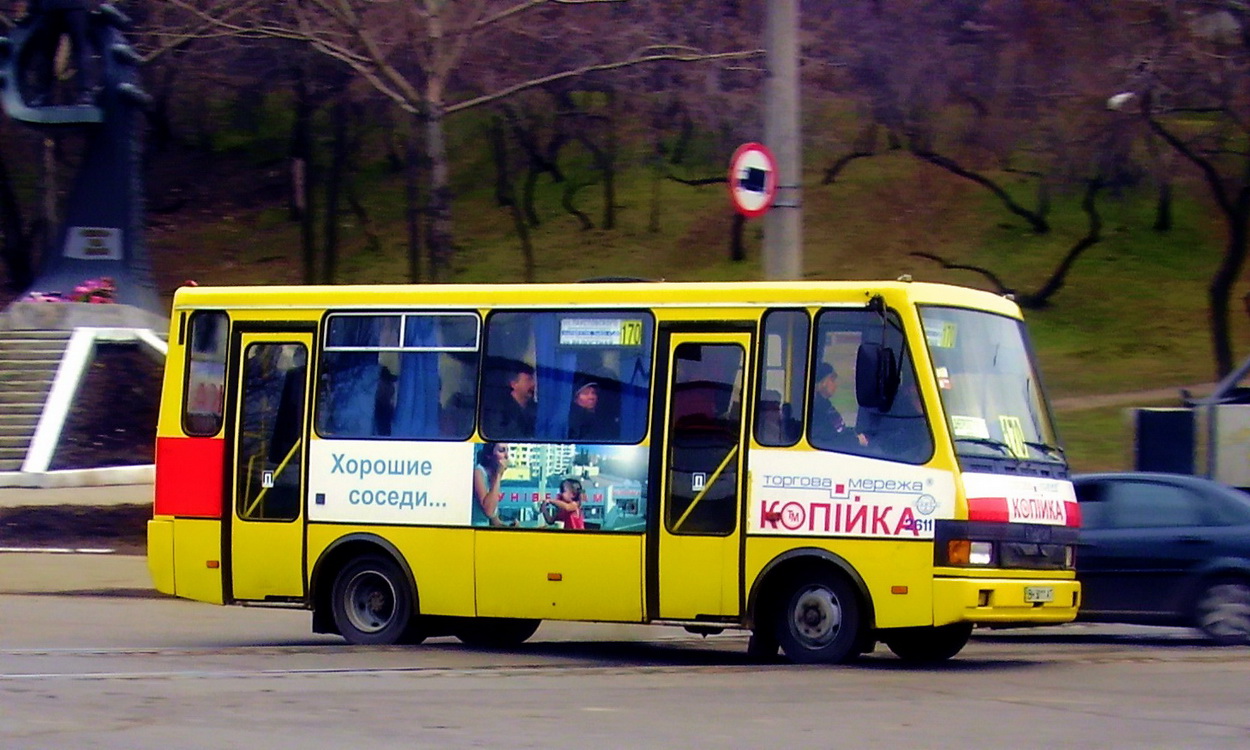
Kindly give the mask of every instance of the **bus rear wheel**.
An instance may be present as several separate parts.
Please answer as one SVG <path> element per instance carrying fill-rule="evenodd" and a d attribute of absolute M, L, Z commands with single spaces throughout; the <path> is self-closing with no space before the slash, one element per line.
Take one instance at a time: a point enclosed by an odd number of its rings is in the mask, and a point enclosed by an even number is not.
<path fill-rule="evenodd" d="M 521 645 L 533 635 L 541 624 L 541 620 L 513 618 L 477 617 L 467 618 L 455 628 L 454 635 L 464 644 L 475 647 L 494 648 L 507 648 Z"/>
<path fill-rule="evenodd" d="M 405 575 L 393 560 L 379 555 L 366 555 L 348 563 L 335 576 L 331 597 L 332 614 L 339 631 L 349 643 L 364 645 L 389 645 L 399 643 L 418 643 L 423 639 L 414 624 L 414 597 Z"/>
<path fill-rule="evenodd" d="M 845 663 L 858 655 L 862 627 L 859 602 L 854 591 L 843 579 L 835 576 L 810 576 L 801 578 L 790 589 L 779 617 L 777 629 L 777 639 L 785 656 L 794 663 Z"/>
<path fill-rule="evenodd" d="M 968 642 L 973 626 L 967 623 L 956 623 L 937 627 L 909 628 L 882 638 L 889 649 L 902 660 L 916 664 L 930 664 L 948 660 L 960 652 Z"/>

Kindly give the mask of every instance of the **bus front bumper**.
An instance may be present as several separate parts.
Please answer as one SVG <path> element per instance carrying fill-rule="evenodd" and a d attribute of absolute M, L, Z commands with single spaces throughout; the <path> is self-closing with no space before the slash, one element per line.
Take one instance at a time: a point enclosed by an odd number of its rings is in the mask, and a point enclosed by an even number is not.
<path fill-rule="evenodd" d="M 1080 583 L 1071 579 L 961 578 L 937 578 L 934 582 L 934 624 L 939 626 L 952 623 L 967 622 L 979 625 L 1025 625 L 1066 623 L 1075 619 L 1080 602 Z"/>

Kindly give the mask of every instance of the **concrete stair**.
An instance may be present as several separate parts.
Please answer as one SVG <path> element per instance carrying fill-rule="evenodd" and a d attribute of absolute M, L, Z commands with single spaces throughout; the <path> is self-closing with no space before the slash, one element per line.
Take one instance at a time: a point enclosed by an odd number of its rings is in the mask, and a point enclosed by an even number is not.
<path fill-rule="evenodd" d="M 0 472 L 20 470 L 45 404 L 50 389 L 70 337 L 71 331 L 0 330 Z"/>

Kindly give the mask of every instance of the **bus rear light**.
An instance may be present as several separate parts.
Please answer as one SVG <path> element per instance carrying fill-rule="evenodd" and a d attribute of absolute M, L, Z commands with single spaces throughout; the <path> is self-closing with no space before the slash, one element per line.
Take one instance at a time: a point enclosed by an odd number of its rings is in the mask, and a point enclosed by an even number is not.
<path fill-rule="evenodd" d="M 1075 547 L 1071 545 L 1066 545 L 1064 551 L 1064 566 L 1068 569 L 1075 569 Z"/>
<path fill-rule="evenodd" d="M 993 560 L 993 543 L 989 542 L 970 542 L 969 563 L 973 565 L 990 565 Z"/>

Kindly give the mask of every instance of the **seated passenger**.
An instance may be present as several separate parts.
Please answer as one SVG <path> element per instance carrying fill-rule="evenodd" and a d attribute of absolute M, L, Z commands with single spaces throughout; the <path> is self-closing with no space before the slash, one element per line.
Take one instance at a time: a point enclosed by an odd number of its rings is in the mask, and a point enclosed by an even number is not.
<path fill-rule="evenodd" d="M 535 436 L 537 414 L 536 393 L 537 386 L 533 367 L 523 362 L 511 360 L 506 371 L 506 392 L 498 403 L 483 405 L 483 433 L 489 437 L 499 437 L 514 440 L 530 439 Z"/>
<path fill-rule="evenodd" d="M 568 438 L 573 441 L 587 442 L 616 440 L 619 436 L 619 427 L 614 419 L 599 408 L 600 402 L 600 388 L 598 382 L 586 381 L 575 390 L 570 408 Z"/>

